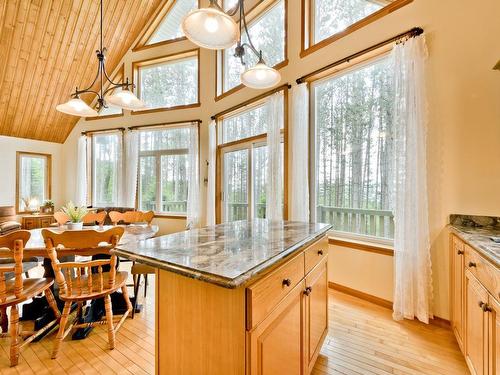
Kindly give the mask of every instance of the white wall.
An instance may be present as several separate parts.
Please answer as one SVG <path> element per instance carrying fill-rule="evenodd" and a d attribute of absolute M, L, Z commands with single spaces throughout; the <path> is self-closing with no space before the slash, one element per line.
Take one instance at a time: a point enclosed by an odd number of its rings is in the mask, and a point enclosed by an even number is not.
<path fill-rule="evenodd" d="M 63 144 L 10 137 L 0 136 L 0 168 L 2 179 L 0 191 L 0 206 L 15 205 L 16 190 L 16 152 L 21 151 L 50 154 L 52 155 L 52 198 L 57 207 L 64 203 L 66 192 L 64 184 L 64 173 L 62 152 L 63 148 Z"/>
<path fill-rule="evenodd" d="M 282 82 L 294 83 L 295 78 L 416 26 L 424 27 L 430 54 L 427 72 L 429 108 L 428 141 L 428 170 L 430 217 L 435 303 L 435 314 L 449 319 L 449 267 L 446 225 L 448 216 L 453 213 L 498 215 L 500 211 L 500 176 L 497 172 L 500 163 L 500 72 L 491 69 L 500 57 L 498 38 L 500 34 L 500 0 L 486 0 L 480 3 L 467 0 L 418 0 L 302 59 L 300 57 L 301 0 L 288 0 L 288 65 L 281 70 Z M 128 112 L 123 117 L 96 121 L 80 121 L 64 145 L 64 156 L 66 163 L 66 199 L 71 198 L 75 188 L 76 140 L 80 131 L 89 129 L 197 119 L 204 120 L 200 130 L 201 162 L 207 158 L 207 126 L 211 115 L 258 95 L 259 91 L 245 88 L 217 102 L 214 101 L 215 85 L 215 56 L 213 51 L 201 49 L 201 107 L 196 108 L 131 116 Z M 391 257 L 335 247 L 330 256 L 331 280 L 386 299 L 392 299 L 392 264 Z M 188 41 L 175 43 L 134 53 L 129 51 L 124 58 L 125 74 L 130 77 L 132 61 L 193 49 L 193 45 Z M 166 232 L 183 226 L 183 222 L 159 219 Z M 202 203 L 205 202 L 206 188 L 202 183 Z M 207 171 L 202 168 L 201 182 Z M 207 0 L 203 0 L 200 5 L 206 5 Z"/>

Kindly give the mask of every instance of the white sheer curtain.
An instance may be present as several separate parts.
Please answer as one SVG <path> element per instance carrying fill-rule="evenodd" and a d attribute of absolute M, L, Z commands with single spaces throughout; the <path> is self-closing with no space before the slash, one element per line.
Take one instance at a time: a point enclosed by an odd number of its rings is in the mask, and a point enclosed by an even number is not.
<path fill-rule="evenodd" d="M 189 140 L 188 165 L 188 182 L 187 213 L 187 229 L 192 229 L 199 226 L 200 216 L 199 186 L 199 155 L 198 132 L 198 123 L 190 125 Z"/>
<path fill-rule="evenodd" d="M 282 160 L 281 141 L 281 135 L 280 131 L 283 123 L 283 96 L 280 92 L 271 96 L 267 104 L 269 107 L 267 141 L 268 160 L 267 173 L 266 206 L 266 218 L 270 220 L 281 220 L 283 217 L 283 207 L 282 203 L 283 185 Z"/>
<path fill-rule="evenodd" d="M 123 188 L 121 192 L 122 196 L 120 205 L 127 207 L 135 207 L 137 186 L 138 170 L 139 144 L 139 134 L 136 130 L 126 131 L 124 138 L 124 163 L 123 165 L 124 169 L 123 173 L 124 181 Z"/>
<path fill-rule="evenodd" d="M 291 176 L 290 185 L 290 220 L 309 222 L 309 185 L 308 164 L 309 114 L 309 92 L 307 83 L 302 83 L 293 87 L 291 93 L 291 120 L 290 124 L 291 138 L 291 167 L 290 172 Z"/>
<path fill-rule="evenodd" d="M 209 142 L 208 155 L 208 174 L 207 199 L 206 197 L 207 206 L 206 213 L 207 217 L 206 221 L 208 226 L 215 225 L 216 220 L 215 209 L 216 202 L 215 200 L 216 188 L 216 151 L 217 147 L 216 132 L 216 122 L 212 121 L 208 127 Z"/>
<path fill-rule="evenodd" d="M 394 68 L 394 136 L 393 140 L 394 158 L 391 172 L 393 181 L 392 200 L 394 207 L 395 227 L 394 246 L 395 282 L 393 312 L 394 319 L 399 320 L 416 318 L 426 323 L 432 318 L 432 279 L 428 216 L 426 165 L 426 137 L 427 115 L 424 73 L 424 66 L 427 55 L 427 51 L 424 36 L 412 38 L 396 45 L 392 52 Z"/>
<path fill-rule="evenodd" d="M 78 206 L 87 206 L 87 137 L 83 135 L 78 139 L 77 158 L 76 183 L 76 189 L 75 204 Z"/>

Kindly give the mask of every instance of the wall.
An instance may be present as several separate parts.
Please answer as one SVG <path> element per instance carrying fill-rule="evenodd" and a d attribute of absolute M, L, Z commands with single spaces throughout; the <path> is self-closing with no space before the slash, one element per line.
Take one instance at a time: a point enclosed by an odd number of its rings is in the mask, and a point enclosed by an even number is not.
<path fill-rule="evenodd" d="M 446 224 L 449 213 L 498 215 L 500 210 L 500 175 L 497 170 L 500 163 L 500 72 L 491 69 L 500 57 L 500 46 L 497 39 L 500 34 L 500 1 L 487 0 L 480 3 L 462 0 L 418 0 L 334 43 L 302 59 L 299 57 L 301 13 L 300 0 L 288 0 L 288 65 L 281 70 L 282 82 L 295 83 L 295 78 L 416 26 L 424 27 L 430 55 L 427 72 L 429 111 L 428 136 L 428 162 L 429 204 L 435 301 L 435 314 L 443 318 L 449 318 L 449 269 Z M 201 108 L 196 108 L 131 116 L 128 112 L 123 117 L 96 121 L 80 121 L 64 145 L 64 154 L 66 161 L 66 197 L 71 198 L 74 191 L 74 175 L 76 140 L 81 130 L 195 119 L 203 119 L 200 133 L 201 161 L 207 159 L 207 126 L 211 115 L 258 95 L 259 91 L 245 88 L 217 102 L 214 101 L 215 86 L 215 55 L 213 51 L 201 49 Z M 392 262 L 390 257 L 334 247 L 329 257 L 332 265 L 330 276 L 333 281 L 388 300 L 392 295 Z M 126 76 L 131 77 L 131 61 L 173 53 L 194 48 L 188 40 L 164 46 L 134 53 L 129 51 L 124 58 Z M 182 227 L 177 221 L 158 219 L 165 230 Z M 201 198 L 205 203 L 206 188 L 202 183 Z M 201 182 L 207 171 L 202 168 Z"/>
<path fill-rule="evenodd" d="M 62 144 L 11 137 L 0 136 L 0 158 L 1 174 L 3 180 L 0 191 L 0 205 L 15 205 L 16 193 L 16 152 L 21 151 L 50 154 L 52 155 L 52 198 L 56 206 L 63 204 L 66 193 L 64 185 L 61 181 L 64 181 L 64 169 L 62 163 L 62 154 L 63 146 Z"/>

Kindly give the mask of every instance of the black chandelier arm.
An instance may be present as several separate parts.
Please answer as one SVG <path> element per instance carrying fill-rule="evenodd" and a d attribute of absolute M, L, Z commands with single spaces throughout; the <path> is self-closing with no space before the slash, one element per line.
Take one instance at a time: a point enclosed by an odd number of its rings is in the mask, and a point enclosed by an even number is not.
<path fill-rule="evenodd" d="M 262 59 L 262 52 L 261 50 L 257 50 L 252 42 L 251 38 L 249 34 L 248 29 L 244 7 L 244 2 L 243 0 L 239 0 L 240 16 L 240 38 L 239 42 L 242 46 L 246 46 L 258 57 L 260 62 Z M 242 31 L 244 31 L 247 37 L 248 43 L 241 43 L 241 37 Z"/>
<path fill-rule="evenodd" d="M 112 86 L 105 90 L 103 94 L 102 93 L 103 97 L 109 92 L 117 88 L 125 88 L 127 89 L 131 86 L 133 88 L 136 86 L 134 85 L 129 83 L 125 83 L 117 84 L 113 83 Z"/>
<path fill-rule="evenodd" d="M 84 90 L 76 90 L 71 96 L 76 98 L 80 96 L 78 95 L 89 93 L 95 94 L 98 98 L 101 98 L 100 93 L 94 90 L 86 89 Z"/>

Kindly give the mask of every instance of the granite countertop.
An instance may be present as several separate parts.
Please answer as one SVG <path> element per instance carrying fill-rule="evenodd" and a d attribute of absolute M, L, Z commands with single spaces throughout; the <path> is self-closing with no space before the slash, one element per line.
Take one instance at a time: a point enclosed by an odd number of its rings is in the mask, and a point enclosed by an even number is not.
<path fill-rule="evenodd" d="M 190 230 L 132 243 L 120 245 L 114 251 L 117 255 L 169 271 L 229 288 L 235 288 L 250 281 L 260 275 L 278 262 L 282 261 L 303 246 L 308 244 L 323 236 L 332 226 L 327 224 L 316 224 L 286 221 L 270 221 L 263 219 L 248 220 L 221 224 L 214 226 Z"/>
<path fill-rule="evenodd" d="M 478 216 L 455 215 L 451 215 L 450 222 L 450 228 L 457 236 L 466 242 L 498 268 L 500 265 L 500 243 L 496 243 L 489 237 L 500 237 L 500 221 L 498 218 Z"/>

